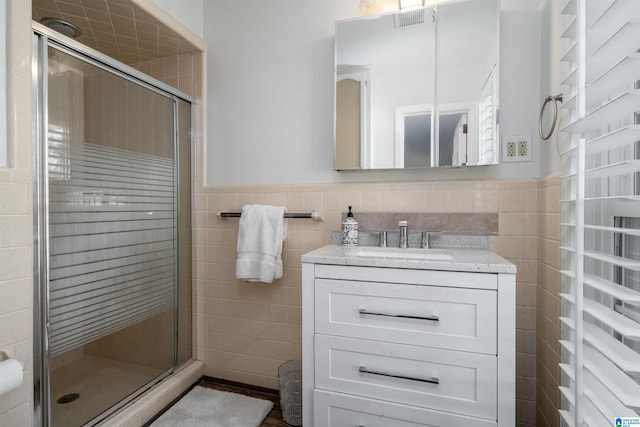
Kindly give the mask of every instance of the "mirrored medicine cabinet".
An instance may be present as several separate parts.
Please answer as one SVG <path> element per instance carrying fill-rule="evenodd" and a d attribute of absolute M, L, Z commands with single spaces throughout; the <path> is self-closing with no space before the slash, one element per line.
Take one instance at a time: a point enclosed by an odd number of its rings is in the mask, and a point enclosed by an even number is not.
<path fill-rule="evenodd" d="M 499 59 L 499 0 L 452 0 L 432 6 L 340 21 L 335 24 L 335 170 L 424 168 L 431 167 L 454 167 L 497 164 L 499 159 L 498 115 Z"/>

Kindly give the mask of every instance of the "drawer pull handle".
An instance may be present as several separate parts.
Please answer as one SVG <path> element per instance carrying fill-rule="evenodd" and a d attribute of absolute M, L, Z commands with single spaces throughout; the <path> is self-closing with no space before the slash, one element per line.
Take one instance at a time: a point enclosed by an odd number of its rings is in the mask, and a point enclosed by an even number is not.
<path fill-rule="evenodd" d="M 389 377 L 414 381 L 423 382 L 434 384 L 439 384 L 439 380 L 437 377 L 425 378 L 424 379 L 397 375 L 390 374 L 379 372 L 367 370 L 365 366 L 359 366 L 359 372 L 369 374 Z"/>
<path fill-rule="evenodd" d="M 365 309 L 360 309 L 359 312 L 360 314 L 367 315 L 381 316 L 390 317 L 402 318 L 413 319 L 424 320 L 438 322 L 439 320 L 439 316 L 431 315 L 433 316 L 419 316 L 409 315 L 393 314 L 376 312 L 372 312 Z"/>

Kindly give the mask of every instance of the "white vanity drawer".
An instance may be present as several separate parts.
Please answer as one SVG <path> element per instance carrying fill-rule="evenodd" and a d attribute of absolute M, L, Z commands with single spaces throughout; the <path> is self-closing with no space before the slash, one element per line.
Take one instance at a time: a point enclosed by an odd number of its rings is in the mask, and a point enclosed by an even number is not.
<path fill-rule="evenodd" d="M 492 290 L 459 288 L 323 279 L 315 279 L 315 332 L 320 333 L 400 343 L 497 355 L 497 292 Z"/>
<path fill-rule="evenodd" d="M 496 421 L 470 417 L 405 405 L 386 402 L 331 392 L 316 390 L 314 394 L 314 426 L 344 427 L 452 427 L 497 427 Z"/>
<path fill-rule="evenodd" d="M 497 419 L 497 356 L 406 345 L 317 334 L 315 338 L 315 388 L 358 395 L 366 397 L 451 412 L 493 420 Z"/>

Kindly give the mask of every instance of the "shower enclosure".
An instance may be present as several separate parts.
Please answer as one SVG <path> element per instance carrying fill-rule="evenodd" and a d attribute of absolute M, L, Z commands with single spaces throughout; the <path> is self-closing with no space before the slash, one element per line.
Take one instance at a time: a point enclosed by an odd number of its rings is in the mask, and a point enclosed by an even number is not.
<path fill-rule="evenodd" d="M 191 273 L 191 98 L 120 63 L 34 24 L 34 110 L 36 210 L 35 364 L 35 424 L 46 426 L 78 426 L 95 424 L 192 358 Z"/>

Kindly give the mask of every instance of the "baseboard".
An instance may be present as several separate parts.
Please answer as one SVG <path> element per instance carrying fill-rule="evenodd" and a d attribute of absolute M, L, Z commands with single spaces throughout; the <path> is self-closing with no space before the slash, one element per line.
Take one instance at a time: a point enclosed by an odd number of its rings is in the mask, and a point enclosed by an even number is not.
<path fill-rule="evenodd" d="M 264 387 L 243 383 L 224 379 L 203 375 L 202 380 L 208 382 L 215 383 L 231 387 L 253 391 L 272 395 L 279 396 L 279 390 L 276 390 Z"/>

